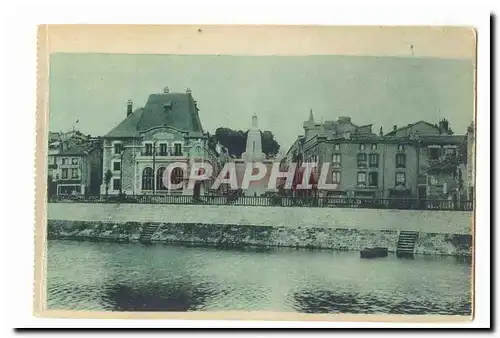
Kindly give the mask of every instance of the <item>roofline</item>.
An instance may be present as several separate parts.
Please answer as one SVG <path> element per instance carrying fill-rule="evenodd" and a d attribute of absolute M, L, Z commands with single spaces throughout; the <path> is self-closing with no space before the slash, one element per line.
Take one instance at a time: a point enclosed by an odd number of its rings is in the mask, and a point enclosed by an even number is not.
<path fill-rule="evenodd" d="M 133 139 L 140 138 L 140 136 L 108 136 L 106 135 L 101 137 L 104 139 Z"/>
<path fill-rule="evenodd" d="M 428 139 L 424 136 L 418 141 L 407 136 L 395 137 L 387 138 L 384 136 L 375 136 L 372 138 L 352 138 L 348 139 L 343 137 L 335 139 L 329 139 L 325 137 L 320 137 L 321 142 L 334 143 L 368 143 L 372 142 L 385 143 L 393 143 L 416 144 L 456 144 L 460 144 L 467 137 L 464 135 L 446 135 L 442 136 L 428 136 L 433 139 Z"/>
<path fill-rule="evenodd" d="M 159 125 L 152 127 L 148 129 L 142 130 L 137 130 L 138 132 L 142 134 L 142 133 L 146 133 L 153 130 L 161 128 L 173 129 L 171 130 L 177 131 L 183 133 L 189 133 L 189 131 L 183 130 L 170 126 L 166 124 L 162 124 L 164 125 Z"/>
<path fill-rule="evenodd" d="M 72 152 L 71 149 L 61 152 L 57 154 L 52 154 L 50 155 L 57 156 L 70 156 L 68 155 L 75 156 L 81 156 L 88 155 L 95 150 L 99 149 L 101 148 L 97 145 L 94 145 L 94 146 L 87 148 L 80 152 Z"/>
<path fill-rule="evenodd" d="M 389 135 L 397 132 L 398 131 L 408 128 L 410 128 L 415 125 L 422 122 L 433 127 L 437 127 L 435 125 L 429 122 L 423 120 L 419 120 L 419 121 L 409 124 L 403 127 L 398 128 L 387 133 L 386 135 Z"/>

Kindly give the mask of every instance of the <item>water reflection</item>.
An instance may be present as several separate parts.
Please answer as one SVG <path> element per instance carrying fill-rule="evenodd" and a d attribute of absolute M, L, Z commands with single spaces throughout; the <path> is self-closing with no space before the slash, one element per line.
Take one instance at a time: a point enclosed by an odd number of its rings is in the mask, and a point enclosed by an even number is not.
<path fill-rule="evenodd" d="M 48 244 L 47 302 L 50 309 L 106 310 L 119 311 L 195 311 L 199 310 L 288 311 L 311 313 L 383 313 L 406 314 L 471 314 L 470 284 L 471 270 L 470 262 L 450 257 L 415 256 L 413 260 L 399 259 L 394 254 L 384 258 L 369 260 L 360 259 L 358 252 L 341 252 L 264 248 L 252 249 L 244 248 L 232 249 L 202 248 L 186 246 L 92 243 L 50 240 Z"/>
<path fill-rule="evenodd" d="M 110 303 L 114 311 L 190 311 L 195 310 L 204 303 L 209 296 L 214 294 L 214 289 L 206 285 L 195 285 L 185 282 L 160 283 L 162 284 L 152 282 L 147 284 L 134 286 L 135 285 L 118 284 L 114 285 L 106 291 L 105 296 Z"/>
<path fill-rule="evenodd" d="M 451 302 L 444 302 L 437 299 L 405 300 L 396 302 L 392 299 L 388 298 L 382 298 L 371 295 L 352 293 L 343 293 L 327 290 L 303 290 L 300 292 L 292 294 L 295 307 L 298 312 L 313 313 L 353 313 L 376 314 L 409 314 L 420 315 L 432 313 L 434 314 L 451 315 L 458 314 L 471 315 L 471 305 L 470 301 L 462 300 L 457 303 Z"/>

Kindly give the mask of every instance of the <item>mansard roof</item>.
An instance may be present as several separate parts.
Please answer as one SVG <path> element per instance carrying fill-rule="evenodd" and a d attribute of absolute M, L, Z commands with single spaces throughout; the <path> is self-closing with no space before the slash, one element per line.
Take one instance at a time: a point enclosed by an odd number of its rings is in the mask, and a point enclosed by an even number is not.
<path fill-rule="evenodd" d="M 165 93 L 161 94 L 150 94 L 144 107 L 137 109 L 127 117 L 108 133 L 103 137 L 108 138 L 135 137 L 139 136 L 141 132 L 160 126 L 167 126 L 175 128 L 179 130 L 190 132 L 197 134 L 204 133 L 199 118 L 196 103 L 190 93 Z"/>

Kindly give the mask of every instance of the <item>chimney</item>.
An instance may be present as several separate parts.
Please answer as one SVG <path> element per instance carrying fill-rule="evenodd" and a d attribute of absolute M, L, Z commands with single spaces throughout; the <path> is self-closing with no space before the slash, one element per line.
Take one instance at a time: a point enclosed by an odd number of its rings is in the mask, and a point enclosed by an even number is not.
<path fill-rule="evenodd" d="M 393 125 L 393 131 L 396 131 L 397 129 L 397 125 Z"/>
<path fill-rule="evenodd" d="M 440 134 L 447 134 L 448 132 L 449 123 L 448 122 L 446 119 L 444 119 L 439 122 L 439 130 Z"/>
<path fill-rule="evenodd" d="M 380 127 L 379 134 L 380 137 L 383 137 L 383 131 L 382 127 Z"/>
<path fill-rule="evenodd" d="M 131 115 L 132 114 L 133 106 L 133 101 L 129 99 L 127 102 L 127 117 Z"/>

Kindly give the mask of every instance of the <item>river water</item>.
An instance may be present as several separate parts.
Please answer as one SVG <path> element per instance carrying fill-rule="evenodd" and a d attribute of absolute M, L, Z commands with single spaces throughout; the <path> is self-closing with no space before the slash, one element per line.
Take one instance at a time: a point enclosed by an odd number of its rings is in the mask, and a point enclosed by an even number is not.
<path fill-rule="evenodd" d="M 133 311 L 204 311 L 217 310 L 274 311 L 316 313 L 447 314 L 467 315 L 471 314 L 471 262 L 452 257 L 418 256 L 413 259 L 402 259 L 390 254 L 387 258 L 371 259 L 360 259 L 359 252 L 335 252 L 327 251 L 260 249 L 245 250 L 187 247 L 158 244 L 153 245 L 76 242 L 72 241 L 50 240 L 48 244 L 47 303 L 50 309 Z"/>

